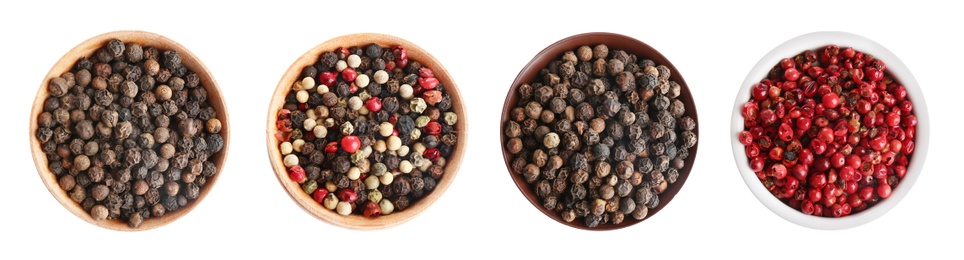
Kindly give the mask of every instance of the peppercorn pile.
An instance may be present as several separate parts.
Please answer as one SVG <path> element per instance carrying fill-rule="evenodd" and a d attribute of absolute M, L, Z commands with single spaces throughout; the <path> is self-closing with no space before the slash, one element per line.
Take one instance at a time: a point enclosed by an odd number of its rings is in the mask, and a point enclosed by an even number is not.
<path fill-rule="evenodd" d="M 178 53 L 114 39 L 88 57 L 78 60 L 72 70 L 50 80 L 42 112 L 37 120 L 39 125 L 36 135 L 47 158 L 49 170 L 57 175 L 59 186 L 95 220 L 117 219 L 126 221 L 130 227 L 136 228 L 146 219 L 159 217 L 177 210 L 200 196 L 200 190 L 217 171 L 216 165 L 210 160 L 225 146 L 221 134 L 221 122 L 207 100 L 208 94 L 198 75 L 184 66 Z"/>
<path fill-rule="evenodd" d="M 697 142 L 695 119 L 685 115 L 684 103 L 679 98 L 682 86 L 671 80 L 669 68 L 620 50 L 609 50 L 606 45 L 598 45 L 593 48 L 582 46 L 574 51 L 568 51 L 540 72 L 541 81 L 518 86 L 518 100 L 503 127 L 506 142 L 504 147 L 514 158 L 510 165 L 511 171 L 522 176 L 547 209 L 557 212 L 565 222 L 582 221 L 590 228 L 605 224 L 620 224 L 629 216 L 637 220 L 643 220 L 650 210 L 660 204 L 660 194 L 677 181 L 686 159 Z"/>
<path fill-rule="evenodd" d="M 459 116 L 452 111 L 452 99 L 431 69 L 414 60 L 410 60 L 404 46 L 384 47 L 374 44 L 370 44 L 362 47 L 339 48 L 335 51 L 322 53 L 317 62 L 303 69 L 300 81 L 296 81 L 287 95 L 283 108 L 279 110 L 276 125 L 280 151 L 290 180 L 299 183 L 304 191 L 324 207 L 341 215 L 360 214 L 367 217 L 374 217 L 402 210 L 433 191 L 445 172 L 446 160 L 456 146 L 457 136 L 454 128 Z"/>
<path fill-rule="evenodd" d="M 831 217 L 840 217 L 860 212 L 889 197 L 906 173 L 909 160 L 913 153 L 917 120 L 906 88 L 888 74 L 884 62 L 852 48 L 829 45 L 816 51 L 808 50 L 792 58 L 785 58 L 769 72 L 769 76 L 751 88 L 751 98 L 742 107 L 745 130 L 739 133 L 738 140 L 745 146 L 749 164 L 766 189 L 787 205 L 808 215 Z"/>

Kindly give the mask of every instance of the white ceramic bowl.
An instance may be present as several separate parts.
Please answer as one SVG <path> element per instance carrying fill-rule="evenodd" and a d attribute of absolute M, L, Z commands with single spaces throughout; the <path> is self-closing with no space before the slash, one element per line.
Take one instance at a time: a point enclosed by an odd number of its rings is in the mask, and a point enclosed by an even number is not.
<path fill-rule="evenodd" d="M 904 64 L 891 52 L 881 45 L 865 37 L 845 32 L 816 32 L 799 36 L 789 40 L 778 46 L 764 56 L 750 71 L 737 94 L 732 113 L 730 136 L 736 164 L 749 189 L 766 207 L 779 216 L 793 223 L 806 227 L 817 229 L 834 230 L 852 228 L 869 222 L 881 216 L 891 209 L 905 197 L 920 175 L 926 156 L 929 140 L 929 117 L 924 96 L 915 78 Z M 908 165 L 907 173 L 890 197 L 885 199 L 861 212 L 839 218 L 822 217 L 807 215 L 785 204 L 768 192 L 749 166 L 744 147 L 738 140 L 738 133 L 745 129 L 741 111 L 742 105 L 750 99 L 750 88 L 765 78 L 772 67 L 778 64 L 782 58 L 790 58 L 807 50 L 816 50 L 832 43 L 842 47 L 852 47 L 857 50 L 872 55 L 885 62 L 887 74 L 891 75 L 907 89 L 909 99 L 914 103 L 914 113 L 918 120 L 914 151 Z"/>

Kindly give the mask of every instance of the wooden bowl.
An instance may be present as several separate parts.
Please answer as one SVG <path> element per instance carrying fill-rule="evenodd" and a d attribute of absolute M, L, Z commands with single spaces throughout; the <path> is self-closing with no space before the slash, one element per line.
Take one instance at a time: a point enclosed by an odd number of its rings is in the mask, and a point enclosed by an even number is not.
<path fill-rule="evenodd" d="M 266 138 L 269 157 L 273 169 L 279 182 L 294 201 L 311 215 L 323 221 L 346 228 L 364 230 L 385 228 L 401 224 L 415 217 L 427 209 L 444 193 L 454 180 L 459 169 L 467 144 L 467 118 L 462 97 L 456 84 L 442 64 L 422 48 L 401 38 L 389 35 L 369 33 L 343 35 L 326 41 L 314 47 L 297 59 L 285 73 L 281 79 L 273 95 L 268 109 Z M 373 218 L 352 214 L 344 216 L 323 207 L 304 191 L 298 183 L 290 179 L 284 166 L 279 148 L 280 141 L 275 137 L 276 130 L 277 113 L 284 106 L 286 96 L 295 80 L 299 80 L 303 68 L 315 63 L 320 55 L 340 47 L 363 46 L 372 43 L 385 47 L 398 45 L 406 48 L 410 60 L 416 61 L 433 70 L 436 77 L 445 87 L 445 91 L 451 95 L 452 110 L 459 115 L 455 126 L 458 142 L 447 160 L 443 177 L 439 180 L 435 189 L 403 210 L 397 210 L 391 214 Z"/>
<path fill-rule="evenodd" d="M 115 31 L 96 36 L 81 43 L 66 53 L 50 70 L 42 81 L 31 110 L 29 130 L 30 145 L 35 165 L 41 178 L 50 192 L 65 208 L 78 217 L 94 225 L 108 229 L 122 231 L 140 231 L 153 229 L 175 221 L 189 212 L 203 200 L 215 184 L 223 168 L 230 142 L 230 127 L 227 110 L 223 97 L 217 84 L 210 72 L 200 60 L 185 47 L 170 39 L 157 34 L 141 31 Z M 79 58 L 93 56 L 96 50 L 108 43 L 112 39 L 120 39 L 126 43 L 133 42 L 145 46 L 151 46 L 163 50 L 173 50 L 180 54 L 183 64 L 198 75 L 202 84 L 207 91 L 210 104 L 217 112 L 217 118 L 222 122 L 222 129 L 220 133 L 224 140 L 224 145 L 221 151 L 210 158 L 217 167 L 217 173 L 208 179 L 205 185 L 201 188 L 199 197 L 173 212 L 169 212 L 161 217 L 145 219 L 138 227 L 132 228 L 124 221 L 115 219 L 96 221 L 79 204 L 71 200 L 67 192 L 60 188 L 56 175 L 49 170 L 47 159 L 36 134 L 38 127 L 38 116 L 42 113 L 45 100 L 48 96 L 48 84 L 51 79 L 71 70 Z"/>
<path fill-rule="evenodd" d="M 696 107 L 689 88 L 679 72 L 670 61 L 656 50 L 643 42 L 627 36 L 610 33 L 595 32 L 576 35 L 566 38 L 552 44 L 536 55 L 521 71 L 509 89 L 503 108 L 499 134 L 506 168 L 519 190 L 529 201 L 535 207 L 548 217 L 562 224 L 575 228 L 589 230 L 615 230 L 633 225 L 643 221 L 627 216 L 623 222 L 617 225 L 611 224 L 602 224 L 590 229 L 581 219 L 571 222 L 565 222 L 558 213 L 544 207 L 531 185 L 526 182 L 521 173 L 513 172 L 510 164 L 514 158 L 504 145 L 509 141 L 504 135 L 506 122 L 508 122 L 511 110 L 515 107 L 518 100 L 518 87 L 524 83 L 529 83 L 537 81 L 541 69 L 546 68 L 551 61 L 558 59 L 567 51 L 574 51 L 579 47 L 584 45 L 592 47 L 599 44 L 606 44 L 610 50 L 620 49 L 635 55 L 640 59 L 650 59 L 658 65 L 666 65 L 672 73 L 670 80 L 678 83 L 681 87 L 681 93 L 678 98 L 684 103 L 686 111 L 684 115 L 689 116 L 698 122 Z M 660 204 L 656 208 L 650 209 L 648 214 L 644 220 L 654 216 L 670 203 L 674 196 L 679 192 L 689 175 L 696 157 L 699 141 L 697 144 L 689 149 L 689 157 L 685 160 L 685 167 L 679 171 L 679 176 L 676 183 L 669 185 L 668 189 L 659 195 Z M 699 137 L 699 122 L 693 132 Z"/>

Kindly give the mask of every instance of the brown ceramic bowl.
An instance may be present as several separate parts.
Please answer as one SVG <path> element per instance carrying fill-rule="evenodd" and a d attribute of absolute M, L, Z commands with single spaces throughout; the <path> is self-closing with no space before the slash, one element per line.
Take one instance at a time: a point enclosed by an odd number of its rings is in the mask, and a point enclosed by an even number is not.
<path fill-rule="evenodd" d="M 529 201 L 534 206 L 544 214 L 560 223 L 571 227 L 588 230 L 611 230 L 623 228 L 643 221 L 627 216 L 623 222 L 617 225 L 609 224 L 602 224 L 591 229 L 579 218 L 572 222 L 565 222 L 558 213 L 544 207 L 534 191 L 531 185 L 526 182 L 520 173 L 513 172 L 511 168 L 512 154 L 507 151 L 505 145 L 507 140 L 504 134 L 505 123 L 509 120 L 510 111 L 515 107 L 518 100 L 518 86 L 536 81 L 540 70 L 547 67 L 550 62 L 560 58 L 565 52 L 570 50 L 574 51 L 579 47 L 585 45 L 592 47 L 599 44 L 606 44 L 610 50 L 620 49 L 637 56 L 639 60 L 646 59 L 652 60 L 658 65 L 666 65 L 672 72 L 670 80 L 677 82 L 681 87 L 681 94 L 678 98 L 685 103 L 685 115 L 691 117 L 698 122 L 697 112 L 691 92 L 679 72 L 670 61 L 656 50 L 643 42 L 627 36 L 610 33 L 595 32 L 571 36 L 552 44 L 536 55 L 519 73 L 508 92 L 503 108 L 500 124 L 500 135 L 503 155 L 506 167 L 518 188 Z M 679 176 L 676 183 L 669 185 L 668 189 L 659 195 L 660 203 L 656 208 L 649 210 L 649 214 L 643 220 L 650 218 L 663 209 L 680 190 L 688 177 L 695 159 L 699 141 L 695 146 L 689 149 L 689 157 L 685 160 L 685 167 L 679 171 Z M 693 132 L 699 137 L 699 123 Z"/>
<path fill-rule="evenodd" d="M 368 33 L 345 35 L 331 39 L 316 46 L 298 58 L 283 75 L 272 97 L 268 110 L 266 137 L 269 159 L 279 181 L 288 194 L 300 207 L 313 216 L 323 221 L 339 226 L 352 229 L 367 230 L 391 227 L 408 221 L 425 211 L 444 193 L 454 180 L 459 169 L 467 144 L 467 118 L 462 97 L 456 84 L 442 64 L 422 48 L 401 38 L 389 35 Z M 276 130 L 277 113 L 284 106 L 286 96 L 290 91 L 295 80 L 299 80 L 303 68 L 315 63 L 320 55 L 326 52 L 333 51 L 339 47 L 363 46 L 373 43 L 383 46 L 405 46 L 410 60 L 416 61 L 433 70 L 436 77 L 445 87 L 445 91 L 450 94 L 452 102 L 452 110 L 459 115 L 455 126 L 458 142 L 447 161 L 444 174 L 433 191 L 410 205 L 408 208 L 375 218 L 369 218 L 355 214 L 344 216 L 325 208 L 304 191 L 298 183 L 289 178 L 279 148 L 280 141 L 275 137 Z"/>
<path fill-rule="evenodd" d="M 29 126 L 30 144 L 34 162 L 40 176 L 50 192 L 65 208 L 78 217 L 90 223 L 103 228 L 122 231 L 139 231 L 153 229 L 175 221 L 189 212 L 201 202 L 211 190 L 219 177 L 229 150 L 230 138 L 230 127 L 227 110 L 224 100 L 216 81 L 207 68 L 197 57 L 186 48 L 173 40 L 157 34 L 141 31 L 115 31 L 96 36 L 81 43 L 66 53 L 50 70 L 43 80 L 41 84 L 32 107 Z M 37 138 L 36 133 L 38 126 L 38 117 L 43 111 L 44 102 L 48 95 L 48 84 L 51 79 L 69 71 L 80 58 L 93 56 L 96 50 L 108 43 L 111 39 L 119 39 L 125 42 L 133 42 L 146 46 L 151 46 L 163 50 L 173 50 L 179 53 L 185 66 L 199 75 L 201 82 L 208 94 L 208 101 L 217 112 L 217 117 L 222 123 L 222 129 L 220 133 L 224 140 L 224 147 L 219 153 L 211 157 L 217 168 L 217 173 L 208 179 L 205 185 L 201 188 L 199 197 L 173 212 L 169 212 L 159 218 L 149 218 L 136 228 L 130 228 L 124 220 L 95 220 L 77 203 L 71 200 L 67 192 L 60 188 L 57 176 L 48 169 L 48 161 Z"/>

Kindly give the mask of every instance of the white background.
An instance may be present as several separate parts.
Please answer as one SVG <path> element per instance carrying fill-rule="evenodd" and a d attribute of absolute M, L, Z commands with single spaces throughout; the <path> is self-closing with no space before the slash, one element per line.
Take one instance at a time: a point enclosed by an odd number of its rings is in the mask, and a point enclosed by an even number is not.
<path fill-rule="evenodd" d="M 686 257 L 815 258 L 961 256 L 960 185 L 961 110 L 961 54 L 960 9 L 916 1 L 892 3 L 838 1 L 771 1 L 755 3 L 655 1 L 540 3 L 482 4 L 489 1 L 428 3 L 404 1 L 372 3 L 353 1 L 257 4 L 176 2 L 42 3 L 0 3 L 0 121 L 4 138 L 0 166 L 0 259 L 61 257 L 107 259 L 198 258 L 204 256 L 248 256 L 277 259 L 430 258 L 499 257 L 518 252 L 537 259 Z M 69 213 L 47 192 L 29 156 L 28 135 L 29 108 L 45 74 L 62 55 L 82 41 L 105 32 L 131 29 L 150 31 L 176 40 L 200 57 L 216 78 L 228 104 L 232 127 L 231 150 L 221 178 L 207 198 L 189 214 L 169 225 L 145 232 L 116 232 L 93 226 Z M 270 96 L 284 71 L 305 51 L 332 37 L 359 32 L 377 32 L 399 36 L 425 48 L 448 68 L 467 100 L 469 126 L 468 153 L 454 184 L 427 212 L 400 226 L 378 231 L 356 231 L 336 227 L 312 218 L 287 197 L 270 167 L 265 146 L 265 117 Z M 899 57 L 914 74 L 924 92 L 932 121 L 931 144 L 923 174 L 907 197 L 891 211 L 869 224 L 842 231 L 821 231 L 797 226 L 771 213 L 749 192 L 734 164 L 728 130 L 734 97 L 750 68 L 772 48 L 793 37 L 812 31 L 838 30 L 859 34 L 882 44 Z M 521 68 L 544 47 L 567 36 L 592 31 L 608 31 L 635 37 L 661 51 L 683 74 L 696 99 L 701 128 L 700 151 L 689 180 L 669 206 L 645 222 L 617 231 L 591 232 L 566 227 L 539 213 L 518 191 L 503 166 L 498 135 L 500 111 L 507 90 Z"/>

